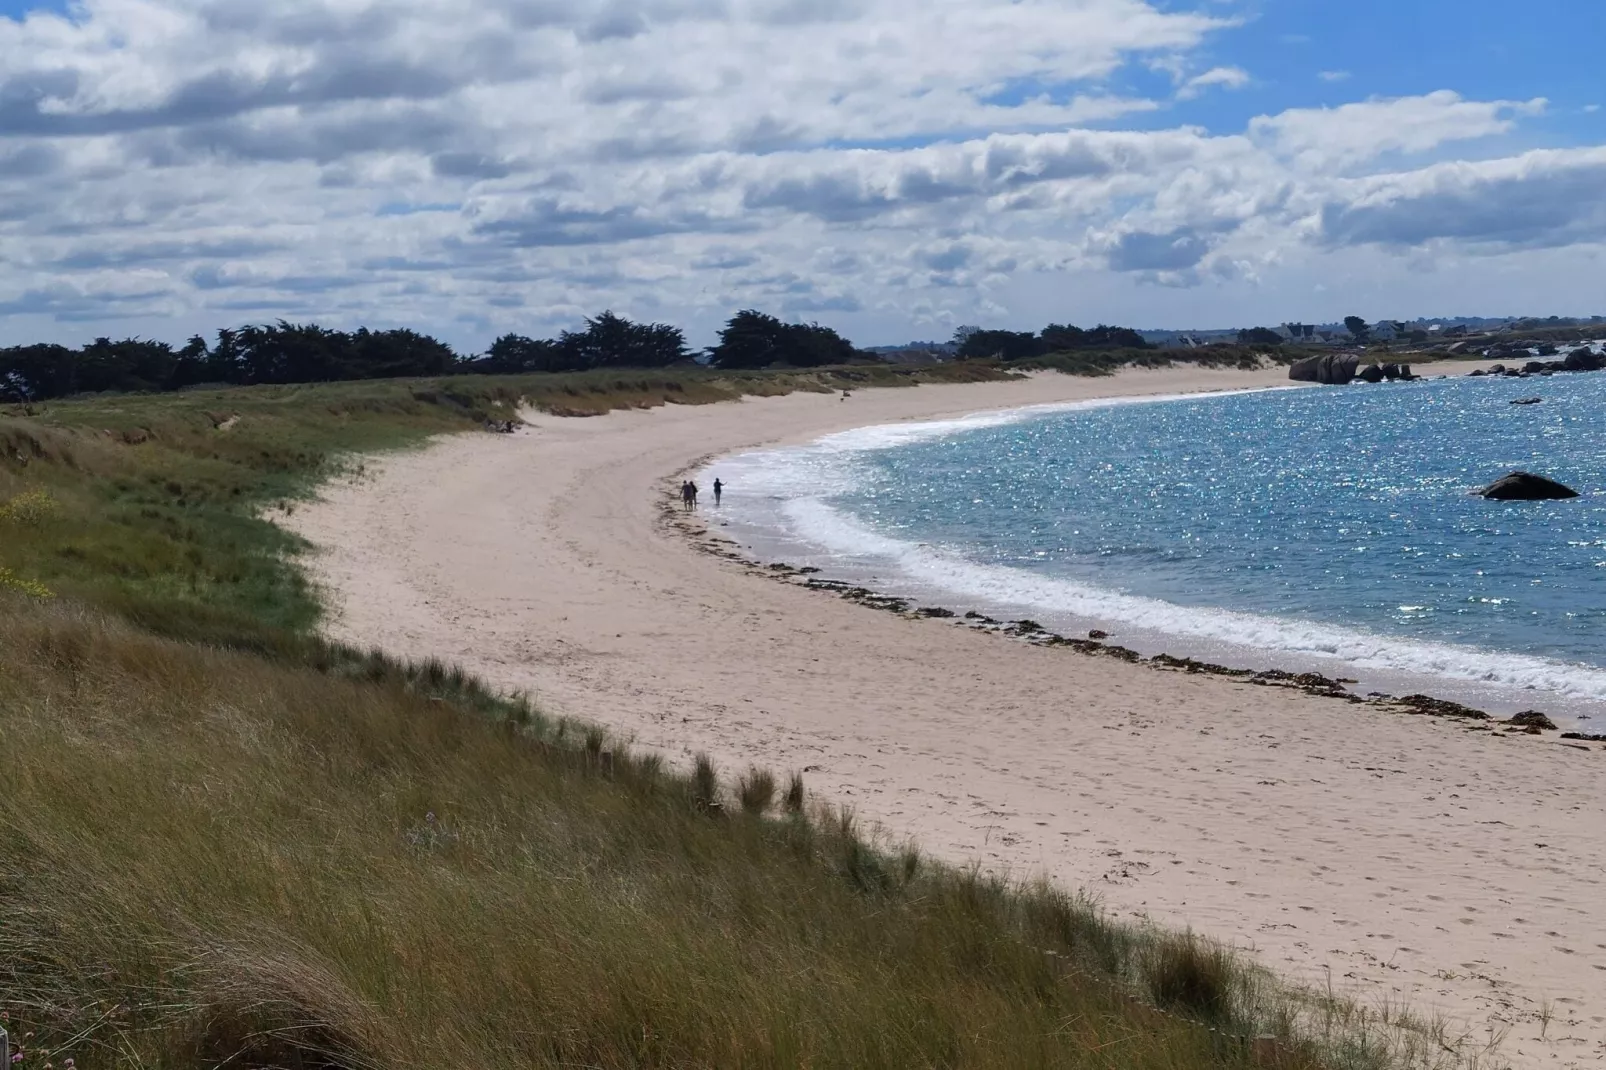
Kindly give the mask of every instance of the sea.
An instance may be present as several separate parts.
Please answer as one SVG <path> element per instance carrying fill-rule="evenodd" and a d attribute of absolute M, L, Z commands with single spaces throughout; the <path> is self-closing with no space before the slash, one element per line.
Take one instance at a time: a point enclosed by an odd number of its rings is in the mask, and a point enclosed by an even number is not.
<path fill-rule="evenodd" d="M 1163 652 L 1246 668 L 1316 671 L 1357 681 L 1352 691 L 1397 694 L 1424 692 L 1501 713 L 1543 709 L 1565 727 L 1606 733 L 1606 372 L 1517 379 L 1461 376 L 1343 387 L 1294 387 L 1223 394 L 1115 399 L 978 414 L 960 419 L 859 428 L 802 445 L 724 456 L 700 476 L 705 486 L 718 476 L 728 489 L 717 517 L 725 532 L 761 560 L 782 561 L 927 605 L 1037 622 L 1068 636 L 1096 628 L 1143 654 Z M 1535 502 L 1487 501 L 1471 492 L 1514 469 L 1540 473 L 1578 490 L 1578 499 Z"/>

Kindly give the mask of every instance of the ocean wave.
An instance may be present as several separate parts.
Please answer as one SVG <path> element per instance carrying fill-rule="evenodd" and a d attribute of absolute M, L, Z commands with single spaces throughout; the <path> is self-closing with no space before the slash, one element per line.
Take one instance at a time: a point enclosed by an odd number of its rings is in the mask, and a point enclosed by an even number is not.
<path fill-rule="evenodd" d="M 1370 671 L 1429 675 L 1503 689 L 1549 692 L 1572 699 L 1606 701 L 1606 671 L 1542 657 L 1487 651 L 1454 645 L 1398 639 L 1314 622 L 1213 608 L 1183 606 L 1157 599 L 1126 594 L 1006 566 L 981 564 L 925 544 L 904 541 L 872 530 L 816 497 L 790 499 L 779 510 L 791 535 L 835 555 L 889 566 L 909 581 L 982 602 L 1025 607 L 1040 611 L 1121 624 L 1150 632 L 1281 653 L 1339 659 Z"/>

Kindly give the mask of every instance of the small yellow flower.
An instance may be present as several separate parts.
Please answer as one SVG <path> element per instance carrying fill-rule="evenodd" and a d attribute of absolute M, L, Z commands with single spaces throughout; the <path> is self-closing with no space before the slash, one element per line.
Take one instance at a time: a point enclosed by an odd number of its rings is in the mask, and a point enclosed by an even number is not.
<path fill-rule="evenodd" d="M 0 520 L 31 526 L 37 526 L 59 514 L 59 503 L 45 490 L 30 490 L 16 496 L 0 506 Z"/>
<path fill-rule="evenodd" d="M 8 568 L 0 567 L 0 591 L 11 591 L 41 600 L 46 600 L 54 597 L 53 592 L 43 584 L 20 576 Z"/>

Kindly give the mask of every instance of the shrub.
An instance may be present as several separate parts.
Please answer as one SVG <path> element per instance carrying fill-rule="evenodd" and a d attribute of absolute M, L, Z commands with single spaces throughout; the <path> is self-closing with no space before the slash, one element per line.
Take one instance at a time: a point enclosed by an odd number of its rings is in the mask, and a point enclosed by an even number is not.
<path fill-rule="evenodd" d="M 738 797 L 743 811 L 750 815 L 761 815 L 769 809 L 774 799 L 776 788 L 775 778 L 771 772 L 754 767 L 738 782 Z"/>

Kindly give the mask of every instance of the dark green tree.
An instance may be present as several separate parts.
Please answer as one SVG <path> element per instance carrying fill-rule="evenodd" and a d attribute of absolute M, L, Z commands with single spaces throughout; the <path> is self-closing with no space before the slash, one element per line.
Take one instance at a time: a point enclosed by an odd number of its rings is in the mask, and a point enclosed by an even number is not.
<path fill-rule="evenodd" d="M 737 312 L 720 332 L 720 342 L 709 351 L 711 365 L 722 368 L 760 368 L 775 364 L 797 367 L 811 367 L 848 362 L 858 354 L 854 346 L 833 329 L 816 324 L 786 323 L 768 314 L 748 309 Z"/>
<path fill-rule="evenodd" d="M 1280 345 L 1283 341 L 1283 337 L 1275 330 L 1263 327 L 1239 329 L 1237 336 L 1238 342 L 1243 345 Z"/>

